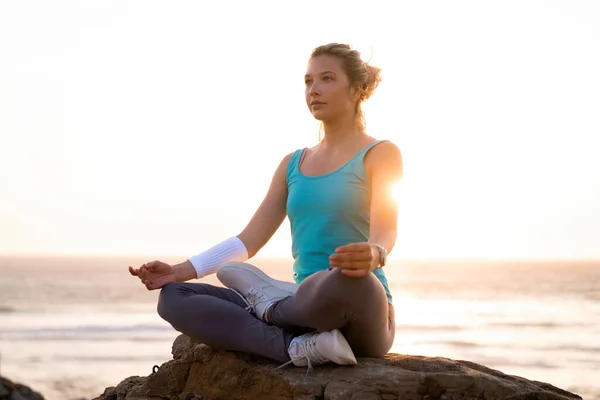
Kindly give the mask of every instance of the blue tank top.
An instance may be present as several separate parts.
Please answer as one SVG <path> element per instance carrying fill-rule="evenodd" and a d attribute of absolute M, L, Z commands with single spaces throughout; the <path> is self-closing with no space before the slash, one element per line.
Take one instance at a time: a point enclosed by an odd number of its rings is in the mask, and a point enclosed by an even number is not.
<path fill-rule="evenodd" d="M 334 253 L 337 247 L 351 243 L 367 241 L 369 237 L 371 193 L 371 184 L 364 167 L 364 156 L 369 149 L 383 141 L 379 140 L 371 143 L 365 147 L 344 165 L 338 169 L 327 174 L 316 176 L 306 176 L 299 171 L 299 163 L 304 149 L 299 149 L 292 154 L 287 168 L 286 179 L 288 191 L 287 212 L 291 227 L 294 280 L 299 283 L 315 272 L 329 268 L 329 256 Z M 393 302 L 383 268 L 372 271 L 383 285 L 389 302 Z"/>

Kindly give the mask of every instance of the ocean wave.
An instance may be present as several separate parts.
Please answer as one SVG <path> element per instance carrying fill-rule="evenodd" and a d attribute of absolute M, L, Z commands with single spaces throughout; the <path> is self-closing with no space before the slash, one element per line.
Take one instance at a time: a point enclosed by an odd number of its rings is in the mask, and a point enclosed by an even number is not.
<path fill-rule="evenodd" d="M 591 293 L 587 293 L 583 294 L 584 299 L 589 300 L 596 301 L 600 301 L 600 293 L 596 292 L 589 292 Z"/>
<path fill-rule="evenodd" d="M 551 321 L 528 322 L 526 321 L 516 321 L 512 322 L 492 322 L 485 325 L 495 327 L 500 327 L 521 328 L 525 327 L 546 328 L 571 327 L 584 327 L 589 326 L 589 324 L 581 323 L 559 323 Z"/>
<path fill-rule="evenodd" d="M 54 332 L 67 333 L 71 332 L 76 333 L 86 333 L 123 332 L 148 331 L 167 331 L 172 330 L 172 328 L 164 325 L 146 324 L 140 324 L 136 325 L 121 326 L 99 325 L 86 325 L 67 327 L 62 327 L 54 328 L 50 327 L 31 329 L 14 329 L 8 330 L 4 329 L 0 329 L 0 334 L 5 333 L 34 333 L 47 332 L 51 333 Z"/>
<path fill-rule="evenodd" d="M 117 342 L 115 341 L 124 342 L 133 342 L 137 343 L 144 342 L 163 342 L 166 340 L 173 340 L 173 336 L 147 336 L 143 337 L 122 335 L 120 336 L 90 336 L 88 335 L 84 336 L 72 334 L 37 334 L 35 335 L 4 336 L 0 335 L 0 340 L 40 342 L 44 341 L 63 342 L 75 341 L 96 342 Z"/>
<path fill-rule="evenodd" d="M 123 356 L 115 355 L 97 356 L 75 355 L 69 356 L 61 355 L 52 357 L 53 361 L 63 362 L 66 361 L 91 362 L 132 362 L 147 361 L 152 362 L 157 360 L 157 355 L 134 355 L 136 356 L 128 355 Z"/>
<path fill-rule="evenodd" d="M 587 346 L 569 345 L 541 346 L 533 346 L 528 344 L 504 343 L 491 343 L 454 340 L 422 340 L 414 342 L 417 345 L 434 345 L 451 346 L 465 348 L 473 348 L 478 347 L 492 349 L 497 348 L 520 351 L 521 350 L 530 350 L 548 352 L 563 352 L 567 354 L 574 353 L 600 353 L 600 347 Z M 598 360 L 592 360 L 595 362 Z"/>
<path fill-rule="evenodd" d="M 413 330 L 420 331 L 457 331 L 464 330 L 466 327 L 454 325 L 406 325 L 396 324 L 396 332 L 401 331 Z"/>
<path fill-rule="evenodd" d="M 177 332 L 170 326 L 146 324 L 126 326 L 107 326 L 95 325 L 68 327 L 46 327 L 31 329 L 0 329 L 0 340 L 15 340 L 38 341 L 48 340 L 59 341 L 79 340 L 86 341 L 113 341 L 117 340 L 136 341 L 159 341 L 171 336 Z"/>
<path fill-rule="evenodd" d="M 486 345 L 479 344 L 474 342 L 462 341 L 416 341 L 415 344 L 418 345 L 433 345 L 431 344 L 439 345 L 445 345 L 459 347 L 478 347 L 482 346 L 487 347 Z"/>
<path fill-rule="evenodd" d="M 502 368 L 511 367 L 509 368 L 517 367 L 524 368 L 547 369 L 560 369 L 564 367 L 559 364 L 551 364 L 544 361 L 531 361 L 529 362 L 525 361 L 523 362 L 514 361 L 502 364 Z"/>
<path fill-rule="evenodd" d="M 600 353 L 600 347 L 578 346 L 566 346 L 553 346 L 535 347 L 536 350 L 553 351 L 578 352 L 595 353 Z"/>

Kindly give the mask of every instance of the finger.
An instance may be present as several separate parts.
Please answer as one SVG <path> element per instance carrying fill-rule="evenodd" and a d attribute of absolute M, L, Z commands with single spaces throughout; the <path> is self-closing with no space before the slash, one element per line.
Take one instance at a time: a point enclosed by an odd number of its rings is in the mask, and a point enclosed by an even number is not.
<path fill-rule="evenodd" d="M 128 267 L 129 271 L 132 276 L 138 276 L 138 270 L 134 268 L 131 266 Z"/>
<path fill-rule="evenodd" d="M 343 274 L 350 277 L 358 278 L 366 276 L 368 273 L 368 271 L 363 269 L 342 269 L 341 272 Z"/>
<path fill-rule="evenodd" d="M 350 270 L 357 270 L 360 268 L 356 268 L 349 265 L 332 265 L 329 267 L 333 268 L 337 268 L 343 270 L 347 269 Z"/>
<path fill-rule="evenodd" d="M 345 253 L 343 254 L 336 254 L 329 257 L 330 264 L 337 264 L 350 262 L 363 263 L 370 263 L 372 260 L 372 255 L 369 253 Z"/>
<path fill-rule="evenodd" d="M 357 252 L 360 252 L 369 250 L 370 252 L 370 247 L 368 243 L 364 242 L 359 242 L 361 243 L 353 243 L 341 246 L 337 248 L 336 247 L 335 253 Z"/>
<path fill-rule="evenodd" d="M 370 266 L 370 263 L 364 262 L 342 262 L 338 263 L 334 263 L 330 264 L 330 266 L 345 269 L 351 269 L 356 270 L 361 269 L 368 270 Z"/>
<path fill-rule="evenodd" d="M 338 262 L 359 261 L 368 261 L 372 260 L 372 254 L 369 252 L 349 252 L 347 253 L 333 254 L 329 256 L 330 261 Z"/>
<path fill-rule="evenodd" d="M 355 269 L 357 267 L 353 266 L 353 262 L 335 261 L 331 261 L 330 264 L 331 267 L 346 268 L 351 268 Z"/>

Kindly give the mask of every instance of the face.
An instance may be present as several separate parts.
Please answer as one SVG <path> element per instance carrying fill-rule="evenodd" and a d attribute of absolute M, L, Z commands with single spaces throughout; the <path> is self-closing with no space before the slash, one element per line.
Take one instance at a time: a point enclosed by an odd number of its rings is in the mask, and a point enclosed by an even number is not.
<path fill-rule="evenodd" d="M 334 120 L 354 115 L 357 97 L 349 86 L 349 80 L 342 68 L 341 62 L 338 58 L 333 56 L 321 55 L 310 59 L 308 63 L 307 72 L 305 76 L 305 83 L 306 87 L 305 92 L 306 101 L 310 111 L 317 120 L 326 121 Z"/>

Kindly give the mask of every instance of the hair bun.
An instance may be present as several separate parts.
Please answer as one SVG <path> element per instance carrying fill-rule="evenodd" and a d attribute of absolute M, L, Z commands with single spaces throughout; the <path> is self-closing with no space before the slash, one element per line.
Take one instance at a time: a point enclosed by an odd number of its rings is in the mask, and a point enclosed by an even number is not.
<path fill-rule="evenodd" d="M 381 81 L 381 69 L 368 63 L 369 62 L 363 62 L 366 70 L 366 79 L 363 85 L 363 93 L 361 97 L 362 101 L 368 99 L 375 91 Z"/>

